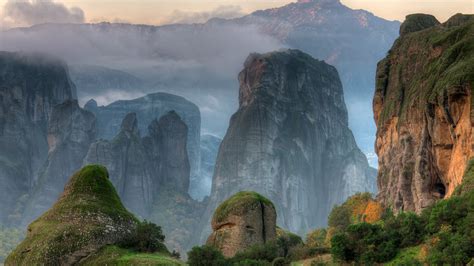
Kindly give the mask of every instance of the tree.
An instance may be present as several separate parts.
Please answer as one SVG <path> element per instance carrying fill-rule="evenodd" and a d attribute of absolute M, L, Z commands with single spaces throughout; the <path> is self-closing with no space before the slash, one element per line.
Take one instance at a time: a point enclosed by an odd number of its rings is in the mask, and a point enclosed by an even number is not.
<path fill-rule="evenodd" d="M 206 245 L 204 246 L 199 246 L 193 247 L 191 251 L 188 252 L 188 261 L 187 263 L 191 266 L 223 266 L 227 265 L 226 260 L 220 250 L 216 249 L 217 248 L 210 246 Z"/>

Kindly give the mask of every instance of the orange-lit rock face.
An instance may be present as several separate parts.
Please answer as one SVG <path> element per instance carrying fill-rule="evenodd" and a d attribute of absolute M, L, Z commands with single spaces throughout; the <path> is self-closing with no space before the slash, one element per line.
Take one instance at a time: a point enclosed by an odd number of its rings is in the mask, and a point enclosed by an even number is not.
<path fill-rule="evenodd" d="M 460 26 L 450 26 L 449 22 L 416 32 L 406 33 L 397 40 L 386 58 L 379 63 L 377 71 L 377 87 L 373 103 L 375 120 L 377 125 L 376 151 L 379 157 L 379 166 L 378 181 L 379 191 L 378 200 L 397 211 L 410 210 L 419 212 L 439 199 L 450 196 L 454 190 L 462 181 L 462 177 L 468 161 L 473 156 L 472 147 L 472 108 L 471 91 L 473 87 L 474 55 L 474 48 L 467 43 L 473 43 L 474 22 L 472 18 Z"/>

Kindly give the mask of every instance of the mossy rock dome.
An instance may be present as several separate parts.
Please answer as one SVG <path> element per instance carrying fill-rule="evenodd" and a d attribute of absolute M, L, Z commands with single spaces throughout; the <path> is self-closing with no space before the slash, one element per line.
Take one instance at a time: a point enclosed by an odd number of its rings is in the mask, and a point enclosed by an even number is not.
<path fill-rule="evenodd" d="M 426 14 L 413 14 L 406 16 L 405 20 L 402 24 L 400 28 L 400 36 L 402 36 L 406 34 L 415 32 L 423 30 L 440 24 L 440 23 L 434 16 Z"/>
<path fill-rule="evenodd" d="M 118 243 L 130 234 L 138 222 L 134 215 L 127 211 L 123 205 L 108 177 L 108 173 L 105 167 L 97 165 L 89 165 L 74 174 L 66 186 L 64 192 L 54 206 L 35 221 L 29 225 L 26 238 L 9 256 L 6 261 L 6 265 L 65 265 L 78 264 L 83 259 L 106 245 Z"/>
<path fill-rule="evenodd" d="M 269 206 L 274 207 L 273 203 L 265 197 L 255 192 L 247 191 L 242 191 L 235 194 L 220 204 L 214 213 L 213 218 L 214 222 L 221 222 L 230 215 L 235 215 L 239 216 L 247 210 L 254 206 L 262 204 Z"/>

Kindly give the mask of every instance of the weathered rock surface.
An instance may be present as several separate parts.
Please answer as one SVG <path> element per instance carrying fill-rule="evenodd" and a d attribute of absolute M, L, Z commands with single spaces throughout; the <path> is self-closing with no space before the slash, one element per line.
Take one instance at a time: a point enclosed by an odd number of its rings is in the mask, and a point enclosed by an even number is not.
<path fill-rule="evenodd" d="M 190 169 L 187 151 L 187 143 L 188 129 L 186 125 L 176 112 L 170 111 L 158 120 L 153 120 L 148 128 L 148 134 L 145 138 L 140 137 L 139 121 L 135 113 L 128 113 L 123 120 L 120 132 L 111 140 L 100 140 L 92 144 L 84 160 L 84 164 L 96 163 L 106 166 L 111 174 L 111 180 L 125 205 L 133 212 L 145 218 L 149 217 L 153 202 L 162 189 L 167 189 L 180 194 L 188 194 L 190 179 Z"/>
<path fill-rule="evenodd" d="M 54 107 L 49 120 L 48 133 L 48 140 L 49 152 L 48 159 L 44 167 L 40 172 L 37 183 L 34 188 L 32 194 L 28 199 L 27 207 L 22 218 L 22 224 L 26 225 L 50 208 L 63 191 L 71 173 L 77 171 L 82 165 L 83 160 L 89 149 L 90 144 L 95 141 L 96 133 L 96 120 L 93 114 L 80 108 L 76 100 L 67 101 Z"/>
<path fill-rule="evenodd" d="M 218 248 L 227 257 L 233 257 L 237 252 L 242 251 L 253 245 L 263 244 L 276 239 L 276 219 L 277 215 L 273 203 L 258 193 L 242 191 L 234 195 L 219 205 L 215 211 L 212 220 L 212 227 L 213 231 L 209 237 L 206 244 Z"/>
<path fill-rule="evenodd" d="M 200 192 L 197 197 L 198 200 L 201 200 L 205 197 L 210 195 L 211 191 L 212 183 L 212 179 L 214 171 L 216 159 L 220 144 L 222 141 L 222 139 L 213 135 L 202 135 L 201 138 L 201 164 L 200 168 L 201 178 L 200 187 L 196 190 Z"/>
<path fill-rule="evenodd" d="M 91 165 L 85 167 L 73 175 L 65 188 L 64 192 L 54 206 L 29 226 L 26 238 L 9 256 L 6 261 L 6 265 L 77 265 L 83 259 L 99 250 L 103 246 L 119 243 L 132 232 L 138 222 L 134 216 L 126 210 L 108 178 L 107 170 L 103 166 Z"/>
<path fill-rule="evenodd" d="M 132 100 L 126 100 L 118 101 L 106 106 L 102 106 L 98 107 L 94 100 L 85 105 L 85 109 L 91 111 L 96 115 L 98 122 L 98 137 L 110 140 L 119 132 L 121 122 L 127 113 L 135 112 L 138 120 L 138 128 L 142 133 L 146 133 L 149 126 L 153 120 L 158 119 L 170 111 L 174 111 L 178 114 L 188 127 L 187 146 L 191 174 L 190 189 L 190 193 L 193 197 L 197 192 L 193 189 L 199 186 L 200 178 L 199 174 L 200 158 L 200 138 L 201 120 L 199 108 L 194 104 L 181 97 L 165 93 L 156 93 Z"/>
<path fill-rule="evenodd" d="M 48 121 L 52 110 L 54 106 L 75 97 L 75 88 L 69 79 L 67 66 L 62 62 L 42 55 L 0 52 L 0 184 L 0 223 L 15 223 L 19 220 L 25 197 L 36 181 L 36 177 L 41 167 L 47 159 L 48 149 L 47 137 Z"/>
<path fill-rule="evenodd" d="M 84 161 L 84 165 L 91 164 L 97 164 L 104 165 L 110 172 L 112 182 L 126 207 L 134 213 L 146 217 L 152 202 L 152 190 L 154 182 L 158 182 L 159 177 L 153 172 L 148 155 L 139 133 L 137 117 L 135 113 L 128 113 L 122 121 L 120 132 L 111 141 L 103 140 L 99 140 L 91 145 Z"/>
<path fill-rule="evenodd" d="M 297 50 L 285 50 L 267 54 L 253 54 L 246 60 L 244 69 L 239 76 L 240 86 L 239 99 L 240 107 L 231 119 L 228 131 L 220 147 L 213 179 L 213 184 L 208 213 L 212 212 L 217 205 L 231 195 L 239 191 L 252 189 L 274 201 L 279 214 L 278 222 L 282 227 L 303 235 L 310 229 L 326 225 L 327 216 L 334 204 L 340 203 L 356 191 L 372 191 L 375 179 L 365 157 L 356 144 L 348 125 L 346 108 L 344 103 L 342 86 L 335 68 L 321 61 L 316 60 Z"/>
<path fill-rule="evenodd" d="M 432 15 L 408 16 L 401 29 L 411 28 L 396 41 L 386 58 L 379 62 L 377 70 L 377 85 L 373 103 L 374 113 L 377 129 L 376 151 L 379 156 L 378 186 L 380 191 L 378 198 L 383 204 L 397 211 L 415 211 L 419 212 L 441 198 L 451 195 L 456 187 L 460 184 L 469 159 L 473 156 L 472 126 L 474 121 L 472 107 L 472 92 L 474 81 L 474 17 L 458 14 L 443 24 L 433 21 Z M 408 25 L 418 25 L 409 28 Z"/>
<path fill-rule="evenodd" d="M 170 111 L 158 120 L 153 120 L 148 129 L 150 134 L 144 138 L 144 144 L 149 155 L 150 164 L 153 166 L 155 175 L 159 177 L 159 185 L 179 192 L 183 194 L 187 194 L 189 189 L 190 177 L 190 166 L 187 151 L 187 146 L 188 127 L 181 119 L 179 115 L 174 111 Z M 158 193 L 158 188 L 155 186 L 153 193 Z"/>

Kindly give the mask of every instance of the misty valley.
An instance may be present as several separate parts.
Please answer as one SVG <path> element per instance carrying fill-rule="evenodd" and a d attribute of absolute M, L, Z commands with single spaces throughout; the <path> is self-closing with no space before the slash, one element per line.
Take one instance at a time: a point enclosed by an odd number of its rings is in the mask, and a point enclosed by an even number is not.
<path fill-rule="evenodd" d="M 457 13 L 442 23 L 433 14 L 408 14 L 403 22 L 387 20 L 362 9 L 353 9 L 338 0 L 303 0 L 246 14 L 228 7 L 219 9 L 226 17 L 201 12 L 198 23 L 178 11 L 173 14 L 184 19 L 160 26 L 119 22 L 86 23 L 83 11 L 51 0 L 18 2 L 8 1 L 4 8 L 5 23 L 44 12 L 58 16 L 58 21 L 0 28 L 0 265 L 188 265 L 192 266 L 329 265 L 474 265 L 474 142 L 473 138 L 474 40 L 474 15 Z"/>

